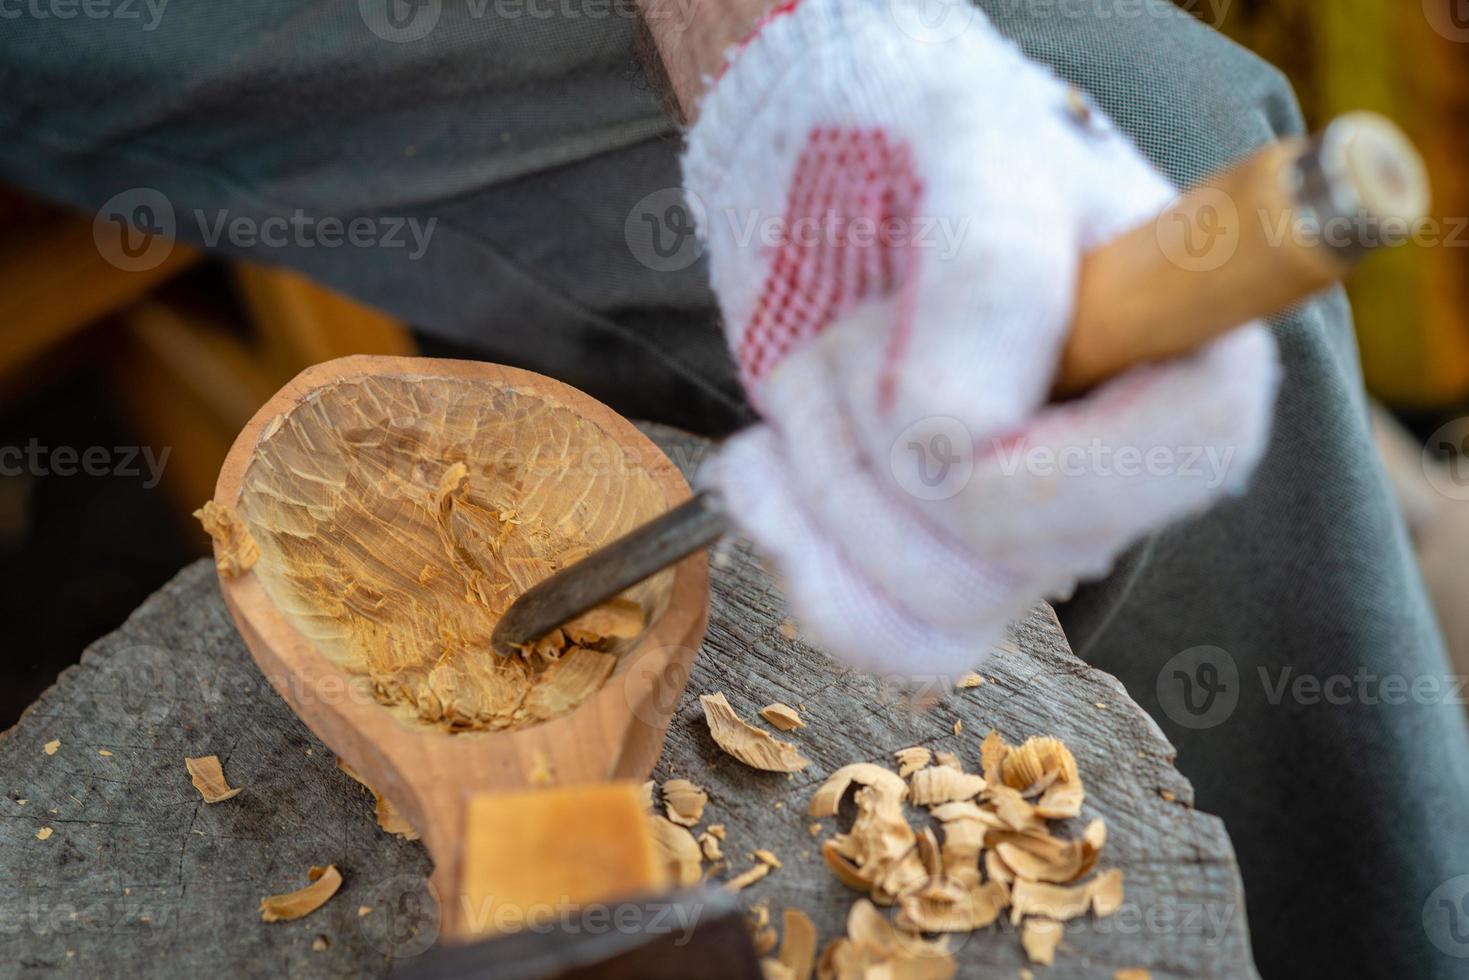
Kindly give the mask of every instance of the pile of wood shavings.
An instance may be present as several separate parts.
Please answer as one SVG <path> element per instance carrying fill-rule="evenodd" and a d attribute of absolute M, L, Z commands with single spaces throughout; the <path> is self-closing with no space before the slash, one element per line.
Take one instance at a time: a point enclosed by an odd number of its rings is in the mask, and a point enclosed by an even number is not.
<path fill-rule="evenodd" d="M 1118 910 L 1124 896 L 1120 869 L 1093 874 L 1106 841 L 1106 825 L 1099 817 L 1088 823 L 1079 840 L 1054 837 L 1046 821 L 1078 818 L 1086 794 L 1073 755 L 1058 738 L 1037 735 L 1014 747 L 992 730 L 980 746 L 980 773 L 967 772 L 956 754 L 917 746 L 896 751 L 897 772 L 873 763 L 855 763 L 835 771 L 812 796 L 806 813 L 815 818 L 834 818 L 850 792 L 858 809 L 851 828 L 821 842 L 822 860 L 842 884 L 868 895 L 851 906 L 846 935 L 828 942 L 815 969 L 822 980 L 853 980 L 874 976 L 922 980 L 948 978 L 956 969 L 946 934 L 988 928 L 1007 910 L 1031 963 L 1053 964 L 1067 921 L 1089 913 L 1102 918 Z M 795 748 L 740 720 L 722 694 L 701 696 L 711 734 L 723 750 L 754 768 L 793 771 L 806 763 Z M 721 859 L 723 833 L 694 836 L 662 817 L 649 818 L 667 826 L 654 829 L 675 878 L 688 885 L 700 879 L 700 858 Z M 762 956 L 774 947 L 767 911 L 752 924 Z M 940 835 L 926 823 L 916 832 L 906 813 L 907 805 L 926 808 Z M 788 972 L 783 957 L 765 961 L 767 977 L 808 976 L 798 970 Z M 763 862 L 730 883 L 740 888 L 767 873 L 771 862 Z M 891 921 L 877 906 L 897 907 Z M 668 817 L 676 817 L 680 808 L 670 800 Z M 708 798 L 699 790 L 699 814 Z M 673 800 L 688 791 L 680 785 Z"/>
<path fill-rule="evenodd" d="M 970 932 L 994 924 L 1005 910 L 1020 929 L 1023 948 L 1032 963 L 1051 965 L 1064 934 L 1064 922 L 1082 915 L 1110 916 L 1123 902 L 1122 875 L 1116 868 L 1091 876 L 1106 840 L 1105 824 L 1098 818 L 1089 823 L 1079 840 L 1053 837 L 1046 822 L 1079 816 L 1085 794 L 1073 755 L 1059 739 L 1040 735 L 1013 747 L 992 731 L 981 746 L 981 773 L 966 773 L 956 756 L 916 747 L 895 752 L 899 773 L 869 762 L 838 769 L 812 796 L 807 813 L 814 817 L 833 817 L 852 788 L 858 812 L 851 828 L 822 842 L 822 858 L 839 881 L 869 896 L 853 905 L 846 936 L 831 941 L 822 953 L 817 976 L 839 980 L 869 976 L 876 970 L 895 977 L 948 977 L 956 969 L 944 934 Z M 915 832 L 906 815 L 905 804 L 926 807 L 943 839 L 927 826 Z M 876 906 L 897 907 L 891 923 Z"/>

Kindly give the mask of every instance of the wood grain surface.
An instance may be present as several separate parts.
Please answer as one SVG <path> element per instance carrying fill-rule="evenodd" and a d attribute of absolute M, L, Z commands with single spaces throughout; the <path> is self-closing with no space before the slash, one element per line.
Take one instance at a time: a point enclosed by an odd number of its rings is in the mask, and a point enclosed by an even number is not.
<path fill-rule="evenodd" d="M 377 829 L 371 795 L 335 768 L 335 760 L 261 677 L 228 619 L 210 563 L 189 566 L 116 632 L 96 643 L 0 742 L 0 976 L 374 976 L 411 965 L 437 932 L 425 850 Z M 1123 868 L 1127 898 L 1114 917 L 1071 923 L 1053 968 L 1035 967 L 1035 978 L 1108 978 L 1120 967 L 1146 967 L 1155 978 L 1254 977 L 1238 870 L 1221 822 L 1190 808 L 1190 785 L 1172 768 L 1172 747 L 1115 680 L 1074 658 L 1049 608 L 1039 607 L 1013 630 L 1017 652 L 999 653 L 980 668 L 988 683 L 949 695 L 926 713 L 917 713 L 879 680 L 846 671 L 786 634 L 778 589 L 743 543 L 722 544 L 711 558 L 713 600 L 708 637 L 675 714 L 655 778 L 687 777 L 711 795 L 702 824 L 725 823 L 731 875 L 747 869 L 755 847 L 773 850 L 785 865 L 743 893 L 746 901 L 767 903 L 776 922 L 787 905 L 799 906 L 814 918 L 823 943 L 836 935 L 853 897 L 823 867 L 803 809 L 811 791 L 838 766 L 863 759 L 890 764 L 892 751 L 912 745 L 949 749 L 976 767 L 980 739 L 993 726 L 1013 742 L 1036 732 L 1059 735 L 1072 747 L 1089 792 L 1081 821 L 1102 815 L 1111 831 L 1101 866 Z M 721 690 L 747 720 L 770 701 L 802 706 L 810 727 L 780 736 L 796 742 L 813 764 L 794 776 L 753 771 L 721 753 L 707 734 L 696 695 Z M 300 922 L 261 924 L 255 907 L 262 896 L 303 886 L 308 866 L 329 863 L 340 868 L 346 882 L 330 903 Z M 1004 923 L 958 940 L 961 977 L 1015 977 L 1026 964 L 1015 931 Z M 204 805 L 188 781 L 183 758 L 218 753 L 229 781 L 245 791 L 225 803 Z M 698 464 L 708 444 L 669 429 L 646 428 L 682 468 Z"/>

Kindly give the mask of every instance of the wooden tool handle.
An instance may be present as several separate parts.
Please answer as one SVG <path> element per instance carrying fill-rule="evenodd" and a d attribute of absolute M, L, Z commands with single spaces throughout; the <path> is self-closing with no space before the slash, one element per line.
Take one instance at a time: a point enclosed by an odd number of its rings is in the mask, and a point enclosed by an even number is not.
<path fill-rule="evenodd" d="M 1089 254 L 1081 266 L 1075 321 L 1061 360 L 1056 395 L 1075 395 L 1132 365 L 1186 353 L 1239 324 L 1277 311 L 1336 282 L 1397 223 L 1405 230 L 1427 212 L 1429 183 L 1421 158 L 1406 137 L 1390 121 L 1367 112 L 1341 116 L 1313 140 L 1288 140 L 1269 145 L 1243 163 L 1196 188 L 1152 220 Z"/>

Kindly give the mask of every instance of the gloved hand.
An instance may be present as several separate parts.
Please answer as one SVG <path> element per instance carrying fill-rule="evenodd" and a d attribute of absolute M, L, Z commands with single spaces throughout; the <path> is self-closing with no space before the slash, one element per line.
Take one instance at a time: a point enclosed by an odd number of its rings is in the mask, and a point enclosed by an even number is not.
<path fill-rule="evenodd" d="M 683 176 L 711 261 L 712 281 L 747 389 L 766 422 L 733 438 L 701 477 L 722 490 L 737 521 L 783 575 L 793 612 L 813 639 L 859 668 L 880 673 L 953 677 L 978 665 L 1008 622 L 1036 601 L 1106 572 L 1119 551 L 1141 536 L 1241 488 L 1266 445 L 1278 370 L 1273 340 L 1259 323 L 1236 330 L 1189 357 L 1133 370 L 1076 401 L 1052 405 L 1047 397 L 1071 317 L 1079 260 L 1083 253 L 1156 215 L 1177 191 L 1095 107 L 996 33 L 978 10 L 965 31 L 944 43 L 926 43 L 903 29 L 922 22 L 917 0 L 801 0 L 770 13 L 706 95 L 688 137 Z"/>

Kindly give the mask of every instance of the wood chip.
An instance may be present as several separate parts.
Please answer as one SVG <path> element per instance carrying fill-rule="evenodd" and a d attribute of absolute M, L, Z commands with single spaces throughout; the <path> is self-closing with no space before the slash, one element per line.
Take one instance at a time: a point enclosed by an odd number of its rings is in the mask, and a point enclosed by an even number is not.
<path fill-rule="evenodd" d="M 799 909 L 785 908 L 783 915 L 783 935 L 778 959 L 793 980 L 810 980 L 815 963 L 817 934 L 814 924 L 808 915 Z"/>
<path fill-rule="evenodd" d="M 688 830 L 659 815 L 650 815 L 648 818 L 656 849 L 667 871 L 670 880 L 680 885 L 689 886 L 698 884 L 702 877 L 702 849 Z"/>
<path fill-rule="evenodd" d="M 944 765 L 962 772 L 965 771 L 963 764 L 958 755 L 949 750 L 939 749 L 934 751 L 934 763 L 938 765 Z"/>
<path fill-rule="evenodd" d="M 1003 782 L 1016 789 L 1024 790 L 1051 774 L 1056 783 L 1080 783 L 1074 758 L 1069 750 L 1060 740 L 1050 736 L 1034 736 L 1007 752 L 1001 763 Z"/>
<path fill-rule="evenodd" d="M 968 932 L 987 927 L 997 920 L 1006 903 L 1006 894 L 999 882 L 986 882 L 971 888 L 957 879 L 945 877 L 931 877 L 906 890 L 898 899 L 900 912 L 895 924 L 906 931 L 934 933 L 945 932 Z"/>
<path fill-rule="evenodd" d="M 47 743 L 43 746 L 43 750 L 46 755 L 51 756 L 55 755 L 61 746 L 61 742 L 58 738 Z"/>
<path fill-rule="evenodd" d="M 1144 968 L 1125 968 L 1114 971 L 1113 980 L 1151 980 L 1151 972 Z"/>
<path fill-rule="evenodd" d="M 193 758 L 185 758 L 185 764 L 193 785 L 200 794 L 206 804 L 218 803 L 232 798 L 242 791 L 241 787 L 231 788 L 224 777 L 218 757 L 213 754 L 205 757 Z"/>
<path fill-rule="evenodd" d="M 981 747 L 981 771 L 989 785 L 994 786 L 1002 783 L 1002 770 L 1004 758 L 1009 753 L 1009 746 L 996 730 L 991 730 L 983 741 Z"/>
<path fill-rule="evenodd" d="M 700 695 L 707 725 L 714 740 L 725 752 L 755 769 L 779 772 L 794 772 L 804 768 L 811 763 L 791 744 L 779 741 L 763 730 L 751 725 L 739 718 L 723 693 Z"/>
<path fill-rule="evenodd" d="M 970 672 L 963 675 L 958 681 L 957 686 L 960 689 L 969 689 L 981 686 L 985 683 L 985 678 L 975 672 Z"/>
<path fill-rule="evenodd" d="M 644 809 L 651 812 L 653 805 L 654 790 L 656 785 L 654 780 L 649 780 L 642 784 L 641 790 L 643 797 L 643 801 Z"/>
<path fill-rule="evenodd" d="M 616 665 L 617 656 L 578 646 L 572 647 L 541 674 L 525 697 L 523 704 L 527 717 L 539 720 L 547 720 L 568 713 L 600 689 Z"/>
<path fill-rule="evenodd" d="M 662 792 L 668 819 L 680 825 L 687 827 L 695 826 L 701 819 L 708 800 L 707 792 L 686 779 L 674 779 L 664 782 Z"/>
<path fill-rule="evenodd" d="M 726 839 L 726 829 L 724 824 L 710 824 L 707 829 L 710 834 L 722 841 Z"/>
<path fill-rule="evenodd" d="M 906 778 L 915 772 L 929 765 L 932 755 L 929 749 L 924 747 L 911 747 L 899 750 L 894 754 L 899 767 L 898 772 L 899 777 Z"/>
<path fill-rule="evenodd" d="M 818 822 L 813 822 L 808 825 L 808 833 L 813 837 L 819 836 L 824 826 Z"/>
<path fill-rule="evenodd" d="M 759 881 L 769 874 L 772 869 L 768 863 L 758 862 L 749 869 L 727 882 L 726 887 L 733 891 L 739 891 Z"/>
<path fill-rule="evenodd" d="M 704 858 L 711 862 L 722 860 L 724 856 L 720 844 L 720 840 L 709 831 L 700 834 L 697 840 Z"/>
<path fill-rule="evenodd" d="M 1054 961 L 1055 951 L 1062 938 L 1064 931 L 1064 923 L 1044 918 L 1033 917 L 1025 920 L 1021 932 L 1022 946 L 1031 962 L 1041 965 L 1051 965 Z"/>
<path fill-rule="evenodd" d="M 99 749 L 98 752 L 99 756 L 106 757 L 110 757 L 114 754 L 110 750 L 104 749 Z"/>
<path fill-rule="evenodd" d="M 777 869 L 783 866 L 777 856 L 771 851 L 767 849 L 757 849 L 751 853 L 755 859 Z"/>
<path fill-rule="evenodd" d="M 775 702 L 760 709 L 759 714 L 761 718 L 782 732 L 786 732 L 806 727 L 805 723 L 794 708 L 779 702 Z"/>
<path fill-rule="evenodd" d="M 953 733 L 955 736 L 962 734 L 963 726 L 962 719 L 957 719 L 953 725 Z"/>
<path fill-rule="evenodd" d="M 896 980 L 946 980 L 955 973 L 956 967 L 946 938 L 932 941 L 896 930 L 871 902 L 864 899 L 854 903 L 848 914 L 847 935 L 834 940 L 823 950 L 817 969 L 817 976 L 839 980 L 864 980 L 868 978 L 892 978 Z"/>
<path fill-rule="evenodd" d="M 344 760 L 339 757 L 337 761 L 337 767 L 368 790 L 374 798 L 375 806 L 375 817 L 380 829 L 410 841 L 417 841 L 420 837 L 403 815 L 397 811 L 390 801 L 369 784 Z"/>
<path fill-rule="evenodd" d="M 1046 819 L 1069 819 L 1080 815 L 1085 794 L 1080 782 L 1063 782 L 1052 785 L 1045 791 L 1035 805 L 1035 814 Z"/>
<path fill-rule="evenodd" d="M 645 618 L 644 611 L 639 603 L 619 596 L 590 610 L 563 626 L 562 630 L 573 643 L 589 647 L 598 645 L 607 640 L 635 638 L 643 631 Z"/>
<path fill-rule="evenodd" d="M 311 884 L 293 892 L 264 897 L 260 902 L 259 909 L 262 921 L 267 922 L 290 921 L 302 918 L 319 908 L 335 894 L 342 884 L 342 877 L 334 865 L 323 867 L 312 867 L 307 874 Z"/>
<path fill-rule="evenodd" d="M 841 768 L 831 775 L 813 795 L 808 805 L 807 814 L 814 817 L 830 817 L 836 815 L 842 798 L 853 783 L 874 788 L 896 801 L 900 801 L 908 796 L 908 784 L 899 776 L 886 768 L 870 763 L 854 763 Z"/>
<path fill-rule="evenodd" d="M 260 556 L 259 547 L 232 507 L 219 505 L 210 500 L 192 514 L 215 542 L 215 556 L 218 573 L 225 578 L 234 578 L 246 572 L 256 564 Z"/>
<path fill-rule="evenodd" d="M 1105 917 L 1114 913 L 1121 905 L 1124 898 L 1123 877 L 1120 869 L 1113 868 L 1099 874 L 1090 884 L 1089 891 L 1093 913 L 1099 917 Z"/>
<path fill-rule="evenodd" d="M 39 829 L 36 833 L 36 839 L 42 841 L 48 840 L 53 834 L 53 828 L 46 826 Z"/>
<path fill-rule="evenodd" d="M 934 766 L 916 771 L 911 778 L 911 797 L 916 805 L 934 805 L 973 798 L 986 787 L 982 776 L 963 773 L 948 766 Z"/>

